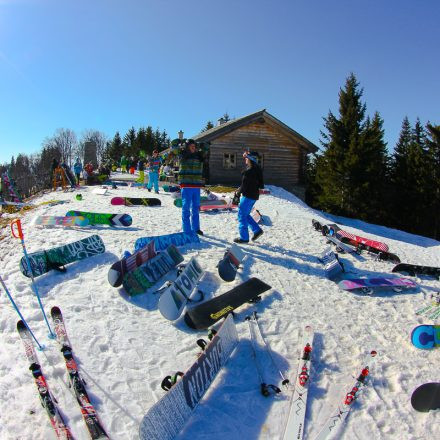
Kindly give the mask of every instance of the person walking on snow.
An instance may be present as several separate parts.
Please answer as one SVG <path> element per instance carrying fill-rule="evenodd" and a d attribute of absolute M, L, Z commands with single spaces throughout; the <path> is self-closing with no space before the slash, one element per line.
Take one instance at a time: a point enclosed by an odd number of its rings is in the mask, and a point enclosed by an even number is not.
<path fill-rule="evenodd" d="M 155 193 L 158 194 L 159 192 L 159 171 L 162 161 L 158 154 L 158 150 L 154 150 L 153 155 L 150 159 L 149 164 L 149 179 L 147 188 L 150 193 L 152 188 L 154 184 Z"/>
<path fill-rule="evenodd" d="M 258 153 L 246 151 L 243 155 L 244 160 L 245 158 L 246 167 L 242 174 L 242 183 L 240 187 L 236 192 L 237 197 L 241 195 L 238 211 L 239 231 L 240 236 L 233 241 L 236 243 L 249 243 L 249 233 L 248 228 L 250 227 L 253 233 L 252 241 L 254 241 L 263 234 L 263 231 L 250 214 L 256 202 L 259 198 L 259 189 L 264 187 L 262 170 L 257 163 Z"/>
<path fill-rule="evenodd" d="M 74 172 L 76 177 L 77 183 L 78 186 L 80 182 L 80 174 L 82 170 L 82 164 L 80 160 L 80 158 L 77 158 L 73 168 L 74 168 Z"/>
<path fill-rule="evenodd" d="M 200 211 L 200 190 L 204 185 L 202 174 L 205 156 L 203 150 L 198 150 L 194 140 L 188 139 L 182 149 L 178 147 L 172 150 L 179 150 L 179 158 L 180 162 L 179 173 L 179 181 L 181 189 L 182 205 L 182 227 L 184 233 L 196 233 L 203 236 L 203 233 L 200 228 L 199 209 Z"/>

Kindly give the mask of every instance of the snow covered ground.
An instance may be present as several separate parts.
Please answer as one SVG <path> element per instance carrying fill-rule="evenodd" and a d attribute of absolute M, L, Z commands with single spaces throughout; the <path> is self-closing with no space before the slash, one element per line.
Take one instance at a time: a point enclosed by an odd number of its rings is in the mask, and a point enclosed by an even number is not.
<path fill-rule="evenodd" d="M 177 439 L 278 439 L 282 433 L 289 405 L 290 392 L 267 398 L 261 395 L 245 317 L 254 310 L 258 311 L 262 327 L 278 363 L 289 377 L 296 371 L 299 353 L 298 343 L 304 327 L 310 324 L 315 330 L 312 371 L 305 429 L 306 438 L 314 438 L 335 404 L 345 395 L 359 371 L 361 356 L 374 348 L 379 354 L 371 375 L 372 383 L 357 401 L 337 439 L 440 439 L 439 411 L 423 414 L 415 412 L 410 405 L 411 392 L 421 383 L 439 381 L 440 349 L 422 352 L 411 345 L 409 338 L 412 329 L 418 324 L 434 322 L 414 314 L 417 309 L 429 303 L 428 295 L 440 290 L 440 282 L 427 278 L 418 279 L 421 288 L 414 292 L 382 294 L 368 297 L 340 291 L 335 283 L 327 279 L 317 258 L 326 248 L 324 238 L 310 226 L 312 217 L 325 223 L 337 221 L 346 230 L 384 242 L 405 262 L 437 266 L 440 262 L 440 243 L 434 240 L 354 220 L 335 218 L 315 211 L 284 190 L 270 186 L 272 193 L 261 197 L 257 204 L 265 219 L 264 234 L 257 242 L 243 248 L 247 255 L 234 283 L 224 283 L 217 275 L 216 264 L 237 234 L 236 212 L 201 213 L 201 225 L 205 235 L 199 244 L 180 248 L 187 262 L 193 255 L 210 274 L 200 286 L 209 295 L 222 293 L 254 275 L 273 287 L 257 305 L 244 305 L 235 316 L 240 343 Z M 95 233 L 101 236 L 106 246 L 106 253 L 69 265 L 66 273 L 51 272 L 36 279 L 46 312 L 54 305 L 61 307 L 76 358 L 102 422 L 112 439 L 136 439 L 143 414 L 165 393 L 160 387 L 163 376 L 191 367 L 198 353 L 196 340 L 207 333 L 189 330 L 183 322 L 172 323 L 164 319 L 157 309 L 158 295 L 149 293 L 130 299 L 122 289 L 112 288 L 107 281 L 108 267 L 127 250 L 132 251 L 136 238 L 181 231 L 181 210 L 175 207 L 170 194 L 159 193 L 163 205 L 158 208 L 110 206 L 112 196 L 153 196 L 144 189 L 121 187 L 104 195 L 94 195 L 92 186 L 79 189 L 83 197 L 82 201 L 75 200 L 75 193 L 48 193 L 32 202 L 37 203 L 52 199 L 70 200 L 68 204 L 41 207 L 27 213 L 22 220 L 28 252 L 35 251 L 74 241 Z M 51 439 L 55 437 L 46 415 L 40 404 L 16 328 L 17 316 L 3 291 L 0 295 L 2 342 L 0 346 L 0 439 Z M 50 340 L 29 280 L 20 273 L 18 264 L 22 254 L 21 244 L 4 229 L 1 233 L 9 235 L 0 244 L 2 262 L 0 272 L 25 317 L 46 349 L 38 354 L 50 387 L 77 439 L 89 438 L 77 404 L 67 386 L 64 363 L 56 342 Z M 127 228 L 94 227 L 38 229 L 30 224 L 35 215 L 62 215 L 74 209 L 98 212 L 127 213 L 133 217 L 133 225 Z M 393 267 L 393 263 L 376 261 L 367 254 L 341 257 L 351 276 L 387 275 Z M 279 377 L 262 348 L 257 351 L 268 382 L 279 384 Z"/>

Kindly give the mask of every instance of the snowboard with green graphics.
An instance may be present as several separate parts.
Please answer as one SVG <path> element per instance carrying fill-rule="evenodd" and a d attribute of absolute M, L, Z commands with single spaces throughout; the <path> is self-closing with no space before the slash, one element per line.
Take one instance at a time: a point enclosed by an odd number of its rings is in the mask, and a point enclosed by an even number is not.
<path fill-rule="evenodd" d="M 207 196 L 202 196 L 200 197 L 201 205 L 210 205 L 226 204 L 226 202 L 222 203 L 222 201 L 216 200 L 208 200 Z M 181 208 L 182 206 L 182 198 L 176 198 L 173 203 L 174 203 L 174 206 Z"/>
<path fill-rule="evenodd" d="M 64 271 L 63 266 L 67 264 L 93 256 L 105 252 L 105 246 L 101 238 L 97 235 L 93 235 L 81 240 L 51 249 L 34 252 L 28 254 L 31 269 L 34 277 L 39 276 L 53 269 Z M 25 276 L 30 277 L 25 256 L 23 256 L 20 262 L 20 270 Z"/>
<path fill-rule="evenodd" d="M 102 224 L 106 225 L 115 226 L 124 226 L 129 227 L 132 223 L 132 217 L 127 214 L 115 214 L 99 213 L 79 211 L 68 211 L 65 216 L 80 216 L 84 217 L 88 220 L 90 225 Z"/>

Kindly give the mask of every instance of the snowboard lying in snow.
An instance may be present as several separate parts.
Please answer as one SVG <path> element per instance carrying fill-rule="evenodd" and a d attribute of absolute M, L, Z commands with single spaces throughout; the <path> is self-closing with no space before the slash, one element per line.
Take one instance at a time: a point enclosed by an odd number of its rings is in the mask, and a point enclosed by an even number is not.
<path fill-rule="evenodd" d="M 154 198 L 140 198 L 118 197 L 113 197 L 111 200 L 111 204 L 114 205 L 137 206 L 159 206 L 162 204 L 161 203 L 160 199 Z"/>
<path fill-rule="evenodd" d="M 433 383 L 426 383 L 420 386 L 412 393 L 411 400 L 411 404 L 413 408 L 417 411 L 422 412 L 428 412 L 432 410 L 440 409 L 440 383 L 431 382 Z"/>
<path fill-rule="evenodd" d="M 161 252 L 137 268 L 125 274 L 122 283 L 124 288 L 128 295 L 132 296 L 145 293 L 147 289 L 151 287 L 163 276 L 183 261 L 183 257 L 180 253 L 177 248 L 171 245 L 167 249 L 166 251 Z"/>
<path fill-rule="evenodd" d="M 195 258 L 196 257 L 192 257 L 179 276 L 161 295 L 158 306 L 160 312 L 167 320 L 175 320 L 179 318 L 186 304 L 191 301 L 190 297 L 198 282 L 203 274 L 203 270 Z"/>
<path fill-rule="evenodd" d="M 130 226 L 132 223 L 132 219 L 130 215 L 126 214 L 116 214 L 98 213 L 79 211 L 68 211 L 65 216 L 81 216 L 86 218 L 91 225 L 102 224 L 113 226 Z"/>
<path fill-rule="evenodd" d="M 200 204 L 206 205 L 213 204 L 219 204 L 219 201 L 215 200 L 208 200 L 207 196 L 201 196 L 200 199 Z M 180 197 L 176 198 L 173 200 L 174 206 L 181 208 L 182 206 L 182 198 Z M 226 203 L 227 202 L 223 203 L 226 204 Z"/>
<path fill-rule="evenodd" d="M 65 245 L 47 250 L 32 253 L 28 254 L 31 267 L 34 277 L 39 276 L 53 269 L 58 269 L 67 264 L 93 256 L 100 254 L 105 252 L 105 247 L 101 238 L 97 235 L 93 235 L 84 239 Z M 30 277 L 30 275 L 25 257 L 23 256 L 20 262 L 20 269 L 24 276 Z"/>
<path fill-rule="evenodd" d="M 422 275 L 426 275 L 431 276 L 435 278 L 440 279 L 440 267 L 434 267 L 419 265 L 410 264 L 404 263 L 400 263 L 393 268 L 392 272 L 406 273 L 411 276 Z"/>
<path fill-rule="evenodd" d="M 139 440 L 171 440 L 175 438 L 185 425 L 194 410 L 214 380 L 221 368 L 226 363 L 238 342 L 238 336 L 232 316 L 229 316 L 192 366 L 182 377 L 158 402 L 151 407 L 141 421 L 139 432 Z"/>
<path fill-rule="evenodd" d="M 33 220 L 32 224 L 36 226 L 61 226 L 65 227 L 80 226 L 85 226 L 89 225 L 89 220 L 83 216 L 38 216 Z"/>
<path fill-rule="evenodd" d="M 272 287 L 257 278 L 252 278 L 229 291 L 193 307 L 186 312 L 184 316 L 185 323 L 191 328 L 196 329 L 205 329 L 209 327 L 232 311 L 246 302 L 254 299 L 261 294 Z"/>
<path fill-rule="evenodd" d="M 117 261 L 110 268 L 108 274 L 108 280 L 110 284 L 114 287 L 119 287 L 122 283 L 123 278 L 126 273 L 132 271 L 157 255 L 155 251 L 154 241 L 150 241 L 148 244 L 132 255 Z"/>
<path fill-rule="evenodd" d="M 407 278 L 376 278 L 354 279 L 349 279 L 341 281 L 337 284 L 342 290 L 359 291 L 363 293 L 370 294 L 374 293 L 377 290 L 388 290 L 392 289 L 396 292 L 401 292 L 407 289 L 417 288 L 418 284 Z"/>
<path fill-rule="evenodd" d="M 411 341 L 414 346 L 420 349 L 432 349 L 440 346 L 440 325 L 419 325 L 412 330 L 411 337 Z"/>
<path fill-rule="evenodd" d="M 201 238 L 195 233 L 185 234 L 187 233 L 179 232 L 181 233 L 176 233 L 157 236 L 143 237 L 136 240 L 135 245 L 135 251 L 139 250 L 150 242 L 154 241 L 155 250 L 160 251 L 166 249 L 169 245 L 179 246 L 183 246 L 190 243 L 199 243 Z"/>

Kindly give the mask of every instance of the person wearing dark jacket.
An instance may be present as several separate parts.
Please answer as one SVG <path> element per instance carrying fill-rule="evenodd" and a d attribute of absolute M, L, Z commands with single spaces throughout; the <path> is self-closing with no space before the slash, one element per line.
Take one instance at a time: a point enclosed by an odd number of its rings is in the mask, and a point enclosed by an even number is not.
<path fill-rule="evenodd" d="M 254 205 L 259 198 L 259 189 L 264 188 L 264 184 L 262 171 L 257 162 L 258 154 L 253 152 L 245 152 L 243 155 L 246 164 L 246 168 L 242 173 L 242 183 L 239 189 L 237 190 L 236 195 L 241 195 L 238 212 L 239 230 L 240 236 L 233 241 L 237 243 L 249 243 L 249 233 L 248 228 L 250 227 L 253 233 L 252 241 L 254 241 L 263 234 L 263 231 L 250 214 Z"/>

